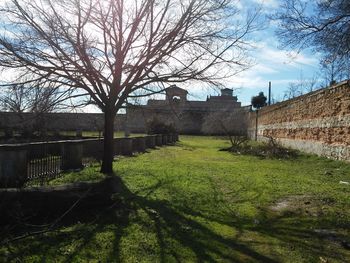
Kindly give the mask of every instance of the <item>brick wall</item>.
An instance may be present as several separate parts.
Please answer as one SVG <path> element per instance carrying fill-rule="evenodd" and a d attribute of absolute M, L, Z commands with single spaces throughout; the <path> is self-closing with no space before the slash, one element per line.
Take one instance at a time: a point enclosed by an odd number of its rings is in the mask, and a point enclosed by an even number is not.
<path fill-rule="evenodd" d="M 258 137 L 261 141 L 268 136 L 278 139 L 283 145 L 302 150 L 303 151 L 342 160 L 350 160 L 350 86 L 348 81 L 344 81 L 334 86 L 307 94 L 287 101 L 263 108 L 259 111 L 258 124 Z M 251 138 L 254 138 L 255 130 L 255 120 L 256 116 L 255 112 L 250 112 L 248 133 Z"/>

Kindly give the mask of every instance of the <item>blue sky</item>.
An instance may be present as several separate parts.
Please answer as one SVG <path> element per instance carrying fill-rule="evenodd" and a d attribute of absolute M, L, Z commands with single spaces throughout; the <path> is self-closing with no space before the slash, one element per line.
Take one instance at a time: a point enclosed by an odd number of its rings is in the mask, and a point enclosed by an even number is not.
<path fill-rule="evenodd" d="M 266 21 L 264 29 L 254 33 L 251 40 L 254 47 L 251 53 L 254 66 L 232 78 L 228 84 L 229 88 L 235 89 L 235 93 L 243 105 L 249 105 L 252 96 L 257 95 L 261 90 L 267 95 L 269 81 L 272 81 L 272 94 L 274 98 L 279 100 L 283 98 L 283 94 L 290 82 L 297 81 L 302 78 L 306 80 L 313 78 L 319 74 L 319 60 L 320 54 L 313 53 L 309 50 L 305 50 L 301 52 L 297 52 L 292 50 L 283 50 L 279 48 L 280 44 L 275 34 L 275 30 L 276 24 L 271 22 Z M 242 10 L 260 5 L 261 7 L 262 16 L 275 12 L 278 8 L 280 0 L 241 0 Z M 204 100 L 207 95 L 216 95 L 219 91 L 213 89 L 191 90 L 189 100 Z"/>
<path fill-rule="evenodd" d="M 320 55 L 307 50 L 300 52 L 283 50 L 279 48 L 280 43 L 274 33 L 276 25 L 275 23 L 269 23 L 267 19 L 264 24 L 264 29 L 258 31 L 251 35 L 250 44 L 252 45 L 252 49 L 250 53 L 253 64 L 251 68 L 231 78 L 227 83 L 227 87 L 234 89 L 234 94 L 238 96 L 238 100 L 244 105 L 249 105 L 252 97 L 263 91 L 267 96 L 269 80 L 272 82 L 272 94 L 275 99 L 281 100 L 288 84 L 301 78 L 308 79 L 314 78 L 319 73 L 319 59 Z M 278 8 L 280 2 L 285 0 L 238 0 L 237 6 L 242 12 L 246 12 L 248 9 L 260 7 L 262 17 L 275 12 Z M 205 100 L 208 95 L 217 95 L 219 90 L 201 86 L 191 86 L 191 84 L 178 85 L 189 90 L 189 100 Z M 96 107 L 90 106 L 84 109 L 84 111 L 93 112 L 99 111 Z"/>
<path fill-rule="evenodd" d="M 319 64 L 320 54 L 313 53 L 309 50 L 304 50 L 300 52 L 293 50 L 284 50 L 280 48 L 280 44 L 276 35 L 275 36 L 276 23 L 272 22 L 264 18 L 278 10 L 280 2 L 286 0 L 237 0 L 237 7 L 243 12 L 253 8 L 261 8 L 261 17 L 264 22 L 263 29 L 257 31 L 252 34 L 249 41 L 252 46 L 250 53 L 253 66 L 247 70 L 233 77 L 226 82 L 226 86 L 234 90 L 234 95 L 238 95 L 238 100 L 244 105 L 250 105 L 251 97 L 263 91 L 267 97 L 269 81 L 272 83 L 272 97 L 278 101 L 282 100 L 289 83 L 296 82 L 302 78 L 303 80 L 313 79 L 319 75 Z M 177 86 L 187 89 L 189 93 L 188 100 L 206 100 L 208 95 L 217 95 L 221 92 L 218 89 L 207 87 L 203 84 L 182 83 Z M 164 99 L 165 95 L 157 95 L 152 98 Z M 146 98 L 140 103 L 145 103 L 148 98 Z M 95 111 L 90 108 L 89 111 Z"/>

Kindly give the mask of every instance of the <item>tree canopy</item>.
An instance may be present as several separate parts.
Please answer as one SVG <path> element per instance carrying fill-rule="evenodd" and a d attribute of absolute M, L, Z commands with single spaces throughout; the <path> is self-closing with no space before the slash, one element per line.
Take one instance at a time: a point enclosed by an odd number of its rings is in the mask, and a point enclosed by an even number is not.
<path fill-rule="evenodd" d="M 266 100 L 267 102 L 267 97 L 265 96 L 263 92 L 258 92 L 260 93 L 256 96 L 253 96 L 251 99 L 251 103 L 254 108 L 259 109 L 267 105 Z"/>
<path fill-rule="evenodd" d="M 338 70 L 344 72 L 349 76 L 349 67 L 343 67 L 339 65 L 346 64 L 348 65 L 350 56 L 350 1 L 346 0 L 327 0 L 317 1 L 295 0 L 283 0 L 278 12 L 272 18 L 278 21 L 277 33 L 283 46 L 294 49 L 312 48 L 316 52 L 320 52 L 323 54 L 322 67 L 332 68 L 337 65 L 340 67 Z"/>
<path fill-rule="evenodd" d="M 105 155 L 102 166 L 102 172 L 112 172 L 113 148 L 113 123 L 116 112 L 120 109 L 127 98 L 136 94 L 157 92 L 166 83 L 174 83 L 192 80 L 217 84 L 224 78 L 236 73 L 248 66 L 246 53 L 248 34 L 255 29 L 254 22 L 258 13 L 252 12 L 245 17 L 236 6 L 236 1 L 229 0 L 100 0 L 6 0 L 0 10 L 0 67 L 10 73 L 10 84 L 18 82 L 21 76 L 31 75 L 27 83 L 45 80 L 45 83 L 56 84 L 74 90 L 75 96 L 85 95 L 105 113 Z"/>

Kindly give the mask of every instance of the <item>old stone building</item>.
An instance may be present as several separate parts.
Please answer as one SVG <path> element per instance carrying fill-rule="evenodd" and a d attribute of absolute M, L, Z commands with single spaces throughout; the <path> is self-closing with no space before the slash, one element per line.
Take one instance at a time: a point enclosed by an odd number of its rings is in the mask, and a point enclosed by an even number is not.
<path fill-rule="evenodd" d="M 161 122 L 174 125 L 179 133 L 188 134 L 199 134 L 203 132 L 203 125 L 206 125 L 206 133 L 221 133 L 221 131 L 215 130 L 215 124 L 212 125 L 212 132 L 209 127 L 208 122 L 211 122 L 213 114 L 224 117 L 234 113 L 235 116 L 234 121 L 239 129 L 244 129 L 246 121 L 246 115 L 249 110 L 249 107 L 242 107 L 236 96 L 233 96 L 233 90 L 229 89 L 222 89 L 220 96 L 209 96 L 206 101 L 191 101 L 187 99 L 188 92 L 174 85 L 166 89 L 166 98 L 163 100 L 148 100 L 147 105 L 133 105 L 128 107 L 127 110 L 126 124 L 128 129 L 132 132 L 145 132 L 147 125 L 147 123 L 153 119 L 157 119 Z"/>

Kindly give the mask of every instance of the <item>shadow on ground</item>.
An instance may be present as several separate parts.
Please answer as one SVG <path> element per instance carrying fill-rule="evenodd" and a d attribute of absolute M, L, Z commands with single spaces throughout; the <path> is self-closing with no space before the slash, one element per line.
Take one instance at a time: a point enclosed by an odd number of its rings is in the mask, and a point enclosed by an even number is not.
<path fill-rule="evenodd" d="M 329 257 L 332 252 L 332 258 L 341 261 L 348 255 L 346 251 L 333 253 L 328 242 L 339 242 L 314 231 L 313 227 L 315 223 L 314 219 L 293 217 L 293 215 L 282 215 L 270 216 L 267 211 L 261 210 L 261 223 L 252 222 L 251 218 L 238 217 L 233 213 L 229 213 L 224 217 L 214 214 L 208 215 L 191 209 L 185 204 L 179 207 L 165 200 L 157 200 L 152 198 L 152 194 L 167 183 L 159 181 L 152 186 L 132 193 L 120 178 L 120 193 L 114 196 L 116 203 L 109 208 L 82 216 L 79 221 L 72 222 L 68 220 L 61 225 L 60 231 L 55 231 L 48 234 L 28 238 L 6 245 L 6 250 L 0 250 L 0 260 L 19 262 L 30 256 L 35 261 L 50 261 L 57 257 L 59 261 L 67 262 L 91 259 L 97 259 L 103 262 L 135 262 L 142 261 L 165 262 L 182 262 L 186 261 L 209 262 L 221 261 L 226 262 L 281 262 L 288 254 L 293 255 L 294 250 L 304 250 L 304 255 L 317 255 L 318 258 L 309 258 L 318 262 L 320 258 Z M 223 235 L 208 225 L 215 224 L 236 230 L 233 234 L 228 233 Z M 132 228 L 147 236 L 138 237 L 132 237 Z M 317 221 L 319 226 L 329 226 L 333 222 Z M 261 238 L 242 238 L 247 232 L 254 233 L 251 237 L 257 236 Z M 273 250 L 276 244 L 281 245 L 286 251 Z M 338 239 L 347 238 L 337 236 Z"/>

